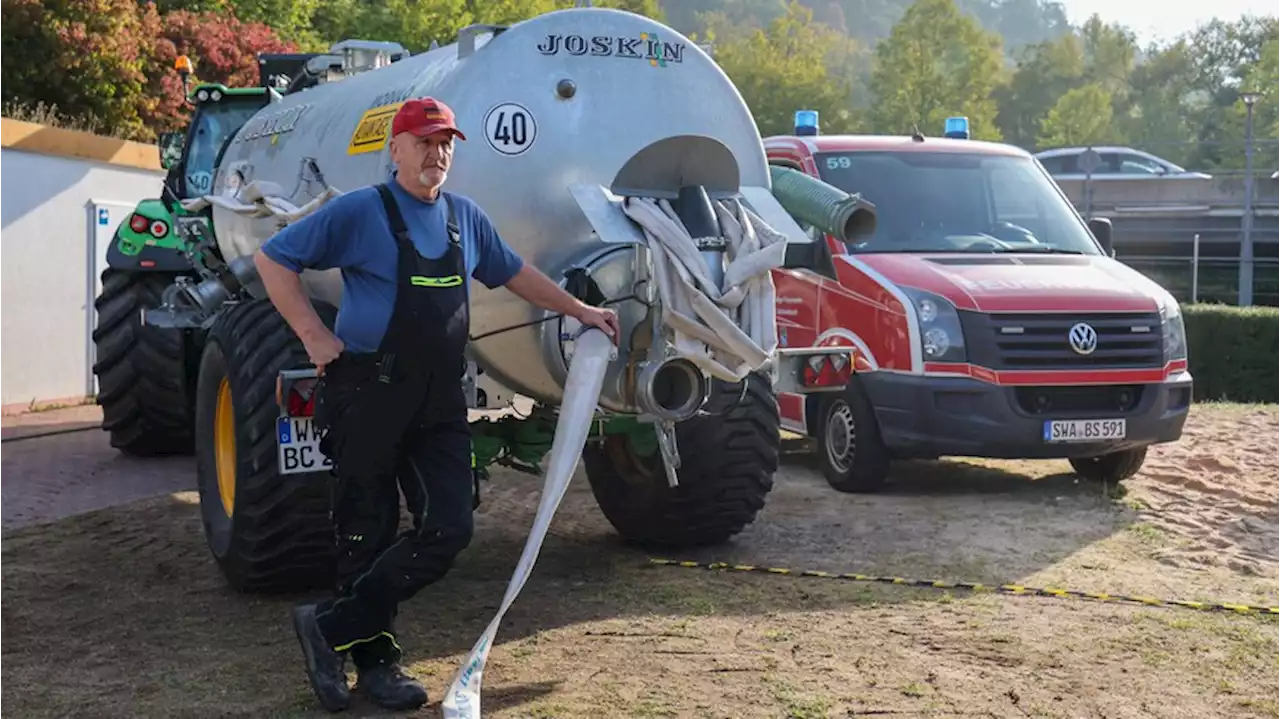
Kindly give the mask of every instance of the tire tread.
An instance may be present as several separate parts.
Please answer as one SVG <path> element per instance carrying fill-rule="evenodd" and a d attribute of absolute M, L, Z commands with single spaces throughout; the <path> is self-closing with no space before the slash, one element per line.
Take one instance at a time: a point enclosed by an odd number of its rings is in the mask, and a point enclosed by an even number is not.
<path fill-rule="evenodd" d="M 187 339 L 184 330 L 142 325 L 140 315 L 141 309 L 159 307 L 163 290 L 174 281 L 174 274 L 137 272 L 107 268 L 102 275 L 102 292 L 94 301 L 98 322 L 92 334 L 96 355 L 92 371 L 98 377 L 99 390 L 96 402 L 103 411 L 102 428 L 109 433 L 111 446 L 127 454 L 138 456 L 156 456 L 192 453 L 194 446 L 194 397 L 189 380 Z"/>
<path fill-rule="evenodd" d="M 275 396 L 277 375 L 281 370 L 306 367 L 310 364 L 304 348 L 284 319 L 268 300 L 254 300 L 226 308 L 210 330 L 210 343 L 217 343 L 223 353 L 235 397 L 237 429 L 237 481 L 231 541 L 225 556 L 217 557 L 232 587 L 243 592 L 275 592 L 304 590 L 327 584 L 332 576 L 334 543 L 330 509 L 331 478 L 327 471 L 292 475 L 280 474 L 277 467 L 276 421 L 279 414 Z M 204 501 L 218 502 L 216 465 L 201 463 L 202 485 L 210 488 Z M 332 328 L 332 313 L 323 308 L 320 315 Z M 205 390 L 216 394 L 216 386 Z"/>
<path fill-rule="evenodd" d="M 583 458 L 591 489 L 604 515 L 626 540 L 651 548 L 674 549 L 710 545 L 727 541 L 751 523 L 764 506 L 778 468 L 781 441 L 777 400 L 767 379 L 755 374 L 749 376 L 744 399 L 723 416 L 698 416 L 677 426 L 677 447 L 680 451 L 679 487 L 669 489 L 660 453 L 644 459 L 643 473 L 616 464 L 607 448 L 596 442 L 587 447 Z M 626 442 L 625 437 L 612 437 L 606 442 Z"/>

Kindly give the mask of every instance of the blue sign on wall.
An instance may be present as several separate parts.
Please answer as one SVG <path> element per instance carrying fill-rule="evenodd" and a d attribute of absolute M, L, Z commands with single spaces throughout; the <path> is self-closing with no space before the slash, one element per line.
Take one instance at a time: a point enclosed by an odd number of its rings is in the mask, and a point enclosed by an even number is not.
<path fill-rule="evenodd" d="M 105 208 L 100 208 L 98 211 L 98 225 L 108 225 L 109 221 L 109 210 Z"/>

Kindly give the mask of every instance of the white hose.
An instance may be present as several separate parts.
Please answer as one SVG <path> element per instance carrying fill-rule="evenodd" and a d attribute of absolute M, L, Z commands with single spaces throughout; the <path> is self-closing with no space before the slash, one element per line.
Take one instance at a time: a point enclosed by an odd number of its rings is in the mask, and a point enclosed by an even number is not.
<path fill-rule="evenodd" d="M 519 594 L 531 573 L 551 521 L 577 468 L 594 416 L 607 367 L 616 357 L 616 349 L 609 338 L 600 330 L 590 327 L 577 340 L 569 369 L 539 504 L 530 534 L 499 609 L 454 678 L 441 703 L 445 719 L 472 719 L 480 717 L 480 688 L 484 667 L 498 627 L 507 610 Z"/>
<path fill-rule="evenodd" d="M 329 186 L 323 192 L 300 207 L 294 205 L 285 198 L 283 188 L 272 182 L 253 181 L 245 185 L 234 195 L 208 195 L 182 200 L 181 204 L 188 212 L 197 212 L 214 205 L 243 216 L 254 218 L 275 217 L 280 227 L 296 221 L 318 209 L 322 205 L 344 193 Z"/>
<path fill-rule="evenodd" d="M 770 270 L 783 265 L 787 239 L 738 202 L 733 202 L 734 213 L 721 201 L 715 207 L 728 241 L 727 265 L 721 287 L 714 286 L 698 246 L 667 201 L 628 197 L 622 210 L 642 228 L 649 247 L 662 309 L 662 321 L 672 332 L 671 342 L 677 355 L 694 363 L 712 376 L 728 382 L 737 382 L 761 367 L 776 350 L 775 291 Z"/>

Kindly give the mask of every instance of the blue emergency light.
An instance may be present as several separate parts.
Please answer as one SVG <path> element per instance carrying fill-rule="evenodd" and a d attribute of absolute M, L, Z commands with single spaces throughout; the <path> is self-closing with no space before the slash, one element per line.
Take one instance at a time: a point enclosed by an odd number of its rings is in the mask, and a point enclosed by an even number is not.
<path fill-rule="evenodd" d="M 969 139 L 970 135 L 968 118 L 964 116 L 959 116 L 955 117 L 950 117 L 945 120 L 944 133 L 944 137 L 955 139 Z"/>
<path fill-rule="evenodd" d="M 795 135 L 800 136 L 814 136 L 819 134 L 819 116 L 817 111 L 809 110 L 800 110 L 795 113 Z"/>

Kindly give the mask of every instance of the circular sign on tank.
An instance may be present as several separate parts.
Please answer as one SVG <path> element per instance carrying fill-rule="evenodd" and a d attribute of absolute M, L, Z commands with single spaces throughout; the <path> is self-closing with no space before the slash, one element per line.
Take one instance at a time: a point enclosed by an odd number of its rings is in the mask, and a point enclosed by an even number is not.
<path fill-rule="evenodd" d="M 484 120 L 485 138 L 491 148 L 502 155 L 513 156 L 522 154 L 532 146 L 536 138 L 537 132 L 536 122 L 528 109 L 516 103 L 501 103 L 490 109 L 486 114 Z"/>

